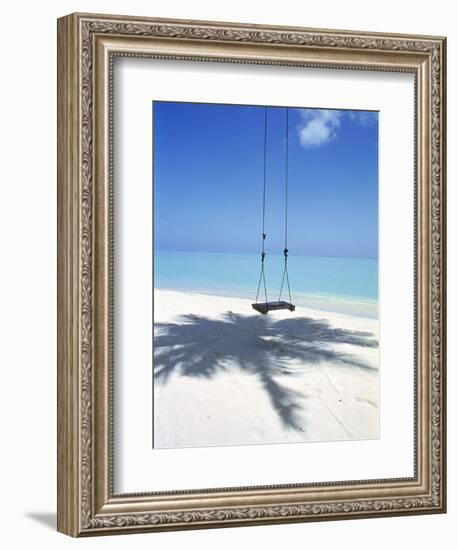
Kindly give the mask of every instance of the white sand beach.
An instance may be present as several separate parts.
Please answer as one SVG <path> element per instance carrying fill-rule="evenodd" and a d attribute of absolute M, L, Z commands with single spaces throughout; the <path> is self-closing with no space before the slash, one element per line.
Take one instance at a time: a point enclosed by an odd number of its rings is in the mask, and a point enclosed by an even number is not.
<path fill-rule="evenodd" d="M 254 311 L 249 300 L 155 289 L 154 316 L 154 448 L 165 448 L 365 439 L 377 439 L 379 435 L 379 409 L 378 320 L 297 307 L 296 312 L 276 311 L 264 316 Z"/>

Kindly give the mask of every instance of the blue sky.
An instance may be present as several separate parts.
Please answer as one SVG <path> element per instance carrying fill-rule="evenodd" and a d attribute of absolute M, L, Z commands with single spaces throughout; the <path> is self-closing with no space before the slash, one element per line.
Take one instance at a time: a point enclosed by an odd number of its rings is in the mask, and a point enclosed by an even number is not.
<path fill-rule="evenodd" d="M 153 102 L 154 166 L 154 245 L 159 250 L 248 253 L 259 252 L 262 217 L 262 194 L 264 163 L 264 107 L 231 105 Z M 378 257 L 378 114 L 374 112 L 289 108 L 289 162 L 289 211 L 288 246 L 291 255 L 330 256 L 372 258 Z M 284 238 L 285 162 L 286 108 L 267 107 L 266 249 L 268 253 L 282 253 Z"/>

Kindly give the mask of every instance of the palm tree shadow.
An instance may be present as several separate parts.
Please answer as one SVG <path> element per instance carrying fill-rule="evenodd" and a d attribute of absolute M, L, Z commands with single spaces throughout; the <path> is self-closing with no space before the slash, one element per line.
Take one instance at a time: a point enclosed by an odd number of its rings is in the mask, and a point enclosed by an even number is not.
<path fill-rule="evenodd" d="M 303 394 L 278 382 L 278 377 L 298 374 L 298 364 L 314 365 L 326 360 L 360 369 L 372 368 L 354 355 L 335 350 L 335 344 L 346 344 L 373 349 L 379 345 L 372 333 L 331 327 L 326 321 L 302 317 L 280 319 L 264 316 L 246 316 L 229 311 L 217 318 L 212 318 L 190 314 L 181 316 L 176 323 L 154 323 L 154 381 L 165 385 L 174 372 L 186 377 L 211 379 L 219 372 L 224 371 L 234 364 L 244 371 L 258 377 L 284 427 L 300 430 L 299 416 Z"/>

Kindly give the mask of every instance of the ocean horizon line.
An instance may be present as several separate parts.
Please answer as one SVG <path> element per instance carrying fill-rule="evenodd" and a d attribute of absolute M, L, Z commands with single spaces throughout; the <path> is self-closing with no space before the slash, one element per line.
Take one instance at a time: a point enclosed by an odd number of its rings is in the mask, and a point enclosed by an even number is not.
<path fill-rule="evenodd" d="M 189 254 L 219 254 L 242 255 L 260 255 L 262 251 L 252 251 L 248 252 L 244 251 L 217 251 L 195 250 L 184 250 L 160 248 L 154 248 L 153 253 L 156 252 L 162 252 Z M 328 255 L 300 254 L 295 254 L 288 250 L 288 256 L 291 257 L 320 258 L 329 258 L 359 260 L 379 260 L 379 257 L 367 256 L 350 256 Z M 278 252 L 266 252 L 266 256 L 283 256 L 283 251 Z"/>

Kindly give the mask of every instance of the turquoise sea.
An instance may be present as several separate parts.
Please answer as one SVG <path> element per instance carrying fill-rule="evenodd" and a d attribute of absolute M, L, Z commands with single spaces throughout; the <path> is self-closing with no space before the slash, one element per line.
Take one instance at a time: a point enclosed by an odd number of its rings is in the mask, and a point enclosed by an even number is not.
<path fill-rule="evenodd" d="M 290 255 L 288 269 L 293 303 L 300 306 L 373 318 L 378 318 L 378 259 L 296 256 Z M 223 296 L 245 298 L 255 301 L 260 269 L 260 254 L 248 254 L 163 251 L 154 251 L 154 288 Z M 268 255 L 265 260 L 266 280 L 269 300 L 277 300 L 283 271 L 283 255 Z M 265 301 L 262 292 L 258 301 Z M 287 293 L 283 292 L 283 299 L 287 299 Z"/>

